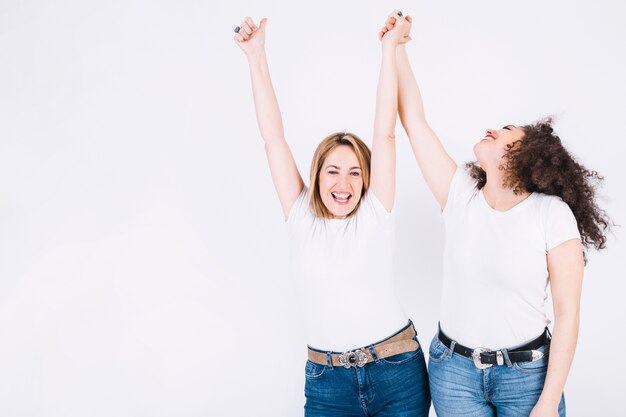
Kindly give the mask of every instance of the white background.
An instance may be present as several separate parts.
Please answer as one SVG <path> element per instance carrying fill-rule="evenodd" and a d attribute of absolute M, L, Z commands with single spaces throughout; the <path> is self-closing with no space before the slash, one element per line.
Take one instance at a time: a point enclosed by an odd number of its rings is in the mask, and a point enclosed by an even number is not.
<path fill-rule="evenodd" d="M 376 34 L 394 6 L 414 17 L 413 40 L 408 47 L 431 123 L 453 157 L 460 162 L 472 159 L 471 149 L 486 128 L 526 123 L 551 113 L 558 117 L 556 129 L 568 147 L 580 160 L 606 177 L 601 204 L 618 224 L 623 224 L 626 205 L 624 189 L 626 66 L 626 7 L 621 1 L 499 1 L 413 2 L 336 1 L 296 2 L 243 0 L 230 4 L 201 1 L 53 1 L 0 0 L 0 416 L 291 416 L 302 415 L 305 347 L 294 290 L 287 273 L 287 238 L 255 121 L 246 59 L 232 41 L 233 29 L 247 15 L 267 18 L 267 51 L 289 142 L 305 179 L 315 146 L 330 132 L 348 129 L 370 142 L 380 50 Z M 569 416 L 615 415 L 623 401 L 625 292 L 625 248 L 622 228 L 616 227 L 604 254 L 591 253 L 585 277 L 579 346 L 566 389 Z M 398 125 L 397 286 L 406 312 L 415 322 L 422 342 L 427 345 L 436 328 L 441 283 L 442 225 L 437 208 L 420 175 L 402 129 Z"/>

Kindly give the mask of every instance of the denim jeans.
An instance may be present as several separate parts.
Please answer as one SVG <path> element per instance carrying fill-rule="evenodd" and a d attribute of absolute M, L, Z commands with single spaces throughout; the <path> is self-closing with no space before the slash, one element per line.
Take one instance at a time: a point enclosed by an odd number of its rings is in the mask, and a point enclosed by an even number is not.
<path fill-rule="evenodd" d="M 481 370 L 475 366 L 473 360 L 453 352 L 435 336 L 430 346 L 429 355 L 429 378 L 434 408 L 438 417 L 528 417 L 538 400 L 543 388 L 548 364 L 549 342 L 537 350 L 544 354 L 543 358 L 530 362 L 511 363 L 507 350 L 503 349 L 504 364 Z M 565 402 L 562 394 L 558 409 L 559 417 L 565 417 Z"/>
<path fill-rule="evenodd" d="M 356 368 L 346 368 L 332 365 L 329 359 L 325 366 L 307 360 L 305 371 L 306 376 L 305 391 L 306 400 L 305 417 L 336 417 L 364 416 L 427 417 L 430 406 L 430 395 L 428 385 L 428 376 L 421 344 L 417 351 L 407 352 L 383 359 L 377 357 L 371 345 L 368 347 L 375 361 Z"/>

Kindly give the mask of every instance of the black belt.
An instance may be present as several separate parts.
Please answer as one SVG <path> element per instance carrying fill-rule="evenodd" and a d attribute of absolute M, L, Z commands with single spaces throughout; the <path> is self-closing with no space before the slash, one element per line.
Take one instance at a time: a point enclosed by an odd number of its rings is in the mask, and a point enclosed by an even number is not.
<path fill-rule="evenodd" d="M 496 365 L 504 365 L 503 353 L 500 350 L 494 351 L 484 348 L 470 348 L 456 343 L 454 347 L 454 352 L 468 358 L 473 359 L 475 364 L 478 368 L 483 369 Z M 549 341 L 549 330 L 546 328 L 540 336 L 527 343 L 512 350 L 507 350 L 508 356 L 511 362 L 528 362 L 539 359 L 545 355 L 537 350 Z M 452 344 L 452 340 L 439 328 L 438 337 L 442 344 L 449 348 Z"/>

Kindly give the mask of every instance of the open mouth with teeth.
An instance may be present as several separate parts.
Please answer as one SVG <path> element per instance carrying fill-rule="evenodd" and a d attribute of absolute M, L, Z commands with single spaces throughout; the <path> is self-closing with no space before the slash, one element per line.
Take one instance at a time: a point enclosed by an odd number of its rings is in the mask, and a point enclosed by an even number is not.
<path fill-rule="evenodd" d="M 343 205 L 348 204 L 348 202 L 352 196 L 352 195 L 348 193 L 338 192 L 331 192 L 331 194 L 334 200 L 337 204 Z"/>

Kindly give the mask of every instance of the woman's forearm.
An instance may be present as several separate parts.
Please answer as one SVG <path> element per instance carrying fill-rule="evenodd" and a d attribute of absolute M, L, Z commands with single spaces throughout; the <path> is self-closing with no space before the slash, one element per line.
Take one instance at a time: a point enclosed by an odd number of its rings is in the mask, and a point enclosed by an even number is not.
<path fill-rule="evenodd" d="M 579 313 L 570 313 L 555 317 L 553 336 L 551 342 L 549 354 L 549 362 L 547 374 L 543 390 L 541 395 L 539 401 L 554 407 L 558 407 L 571 366 L 573 359 L 576 347 L 579 329 Z"/>
<path fill-rule="evenodd" d="M 398 81 L 400 85 L 399 93 L 399 99 L 398 112 L 402 123 L 407 131 L 416 125 L 421 123 L 425 124 L 426 122 L 423 104 L 421 94 L 410 64 L 406 47 L 405 45 L 400 45 L 397 49 Z"/>
<path fill-rule="evenodd" d="M 271 79 L 265 51 L 263 50 L 254 55 L 248 56 L 248 60 L 250 72 L 257 122 L 262 136 L 267 145 L 284 142 L 284 129 L 280 110 Z"/>
<path fill-rule="evenodd" d="M 382 138 L 386 139 L 395 137 L 395 128 L 397 116 L 398 92 L 398 77 L 396 61 L 396 50 L 397 46 L 392 44 L 384 44 L 382 50 L 382 59 L 377 91 L 374 130 L 374 134 L 375 138 Z"/>

